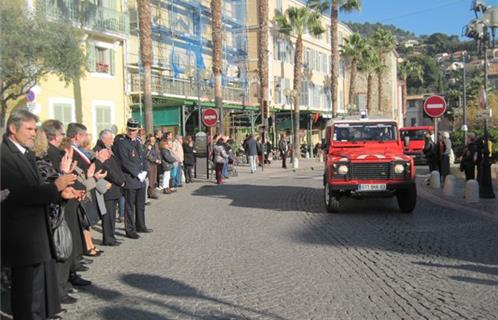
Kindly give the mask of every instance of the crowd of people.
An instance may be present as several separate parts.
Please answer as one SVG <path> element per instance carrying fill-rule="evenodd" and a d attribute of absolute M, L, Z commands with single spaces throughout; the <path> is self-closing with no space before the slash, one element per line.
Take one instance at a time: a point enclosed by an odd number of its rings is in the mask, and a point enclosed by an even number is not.
<path fill-rule="evenodd" d="M 430 130 L 425 133 L 425 142 L 423 151 L 429 167 L 429 171 L 439 171 L 443 183 L 445 180 L 446 176 L 450 174 L 450 165 L 455 162 L 455 158 L 449 133 L 445 131 L 439 134 L 437 142 L 434 142 L 433 134 Z M 492 149 L 484 143 L 484 138 L 482 137 L 478 138 L 473 132 L 467 134 L 467 140 L 464 147 L 463 152 L 460 158 L 460 171 L 464 172 L 466 180 L 476 179 L 476 167 L 478 171 L 484 155 L 487 151 L 491 157 L 490 150 Z M 479 171 L 477 177 L 479 180 Z"/>
<path fill-rule="evenodd" d="M 115 235 L 115 223 L 124 222 L 125 236 L 130 239 L 140 239 L 140 234 L 153 232 L 146 224 L 145 206 L 161 192 L 165 194 L 176 192 L 183 182 L 192 183 L 192 169 L 195 159 L 192 137 L 173 136 L 170 132 L 158 131 L 142 139 L 139 123 L 132 119 L 127 122 L 126 133 L 115 136 L 112 131 L 106 129 L 99 133 L 97 142 L 92 148 L 91 139 L 84 124 L 70 123 L 66 128 L 59 120 L 47 120 L 37 127 L 38 117 L 26 109 L 13 110 L 7 122 L 7 132 L 3 138 L 1 150 L 1 202 L 2 289 L 10 288 L 11 302 L 10 311 L 15 319 L 44 319 L 57 318 L 62 309 L 61 305 L 74 303 L 78 300 L 73 295 L 81 287 L 93 284 L 81 276 L 80 272 L 88 270 L 93 260 L 88 257 L 98 257 L 104 252 L 93 243 L 92 228 L 101 222 L 102 234 L 102 246 L 119 246 L 120 242 Z"/>

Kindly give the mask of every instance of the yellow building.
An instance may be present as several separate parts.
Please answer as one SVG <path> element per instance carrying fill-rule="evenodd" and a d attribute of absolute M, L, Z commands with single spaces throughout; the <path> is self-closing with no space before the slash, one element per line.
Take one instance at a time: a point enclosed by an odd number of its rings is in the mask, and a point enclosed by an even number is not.
<path fill-rule="evenodd" d="M 331 57 L 330 20 L 328 16 L 322 15 L 322 24 L 326 31 L 317 38 L 307 33 L 303 37 L 304 46 L 303 59 L 304 76 L 301 83 L 300 93 L 300 116 L 302 143 L 306 140 L 310 141 L 309 133 L 313 133 L 312 143 L 318 142 L 323 128 L 316 120 L 319 114 L 323 118 L 332 118 L 332 111 L 330 93 L 330 65 Z M 291 131 L 290 121 L 292 108 L 289 97 L 284 94 L 293 89 L 295 37 L 286 38 L 281 36 L 277 30 L 277 26 L 272 24 L 276 11 L 283 12 L 290 7 L 305 6 L 298 0 L 269 0 L 269 18 L 270 22 L 269 35 L 269 75 L 270 99 L 269 103 L 272 109 L 276 111 L 274 115 L 275 123 L 274 128 L 275 132 Z M 248 33 L 249 69 L 253 76 L 249 75 L 250 80 L 257 72 L 257 57 L 258 22 L 257 7 L 249 1 L 248 6 Z M 344 113 L 347 99 L 348 87 L 345 65 L 341 58 L 339 73 L 338 102 L 337 113 Z M 345 24 L 339 24 L 339 45 L 343 42 L 344 38 L 353 33 Z M 252 102 L 257 102 L 257 92 L 259 84 L 255 81 L 250 81 L 250 89 Z"/>
<path fill-rule="evenodd" d="M 124 50 L 129 32 L 129 20 L 127 11 L 120 0 L 107 0 L 94 4 L 87 2 L 81 2 L 77 8 L 70 3 L 66 8 L 57 7 L 56 1 L 46 0 L 35 0 L 33 8 L 46 14 L 48 18 L 69 20 L 76 27 L 82 30 L 81 44 L 87 55 L 88 59 L 87 71 L 84 77 L 67 86 L 55 76 L 49 76 L 42 80 L 33 90 L 36 95 L 35 100 L 27 105 L 39 115 L 42 121 L 48 119 L 58 119 L 66 125 L 71 122 L 80 122 L 87 126 L 95 141 L 99 132 L 104 129 L 111 129 L 115 132 L 122 132 L 129 114 L 125 92 L 125 60 Z"/>

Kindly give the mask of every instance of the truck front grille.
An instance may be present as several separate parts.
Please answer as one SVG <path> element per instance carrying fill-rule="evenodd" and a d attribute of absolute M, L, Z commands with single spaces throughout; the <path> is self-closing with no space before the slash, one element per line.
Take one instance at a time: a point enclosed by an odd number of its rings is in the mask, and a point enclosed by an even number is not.
<path fill-rule="evenodd" d="M 381 180 L 390 178 L 390 163 L 352 163 L 350 168 L 351 170 L 351 179 L 372 180 Z"/>

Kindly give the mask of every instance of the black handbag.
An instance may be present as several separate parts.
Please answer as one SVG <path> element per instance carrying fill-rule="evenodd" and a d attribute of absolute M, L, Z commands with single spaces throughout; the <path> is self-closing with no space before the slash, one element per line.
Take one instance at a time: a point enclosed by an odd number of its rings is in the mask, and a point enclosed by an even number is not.
<path fill-rule="evenodd" d="M 57 262 L 65 262 L 71 257 L 73 248 L 73 244 L 71 232 L 66 221 L 64 217 L 64 208 L 59 206 L 58 211 L 59 211 L 57 216 L 51 216 L 51 222 L 52 236 L 55 249 L 56 259 Z"/>
<path fill-rule="evenodd" d="M 81 223 L 84 228 L 88 228 L 97 224 L 100 219 L 99 211 L 96 204 L 93 199 L 93 195 L 90 193 L 82 200 L 80 202 L 79 208 Z"/>

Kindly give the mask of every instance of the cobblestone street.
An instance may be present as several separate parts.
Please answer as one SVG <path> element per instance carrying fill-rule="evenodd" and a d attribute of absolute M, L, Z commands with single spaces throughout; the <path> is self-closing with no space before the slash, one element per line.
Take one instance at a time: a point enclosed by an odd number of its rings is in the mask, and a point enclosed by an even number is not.
<path fill-rule="evenodd" d="M 446 208 L 419 196 L 416 211 L 412 214 L 400 214 L 394 199 L 349 201 L 341 214 L 327 214 L 323 206 L 321 169 L 305 169 L 295 172 L 273 168 L 250 176 L 242 167 L 240 177 L 230 179 L 222 186 L 206 183 L 189 184 L 173 195 L 162 195 L 147 208 L 148 226 L 155 230 L 138 240 L 125 239 L 120 247 L 101 247 L 106 252 L 92 264 L 90 270 L 82 275 L 95 284 L 79 291 L 79 303 L 67 307 L 64 319 L 140 320 L 145 319 L 453 319 L 498 319 L 498 222 L 490 218 Z M 118 236 L 123 237 L 123 225 L 118 223 Z M 100 233 L 94 231 L 94 237 L 101 239 Z"/>

